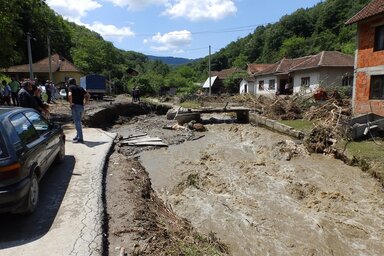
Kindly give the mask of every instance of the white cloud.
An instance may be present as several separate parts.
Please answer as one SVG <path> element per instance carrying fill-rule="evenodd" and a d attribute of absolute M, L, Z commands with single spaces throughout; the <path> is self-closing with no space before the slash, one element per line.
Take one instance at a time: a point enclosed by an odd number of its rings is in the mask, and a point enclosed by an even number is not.
<path fill-rule="evenodd" d="M 169 1 L 167 0 L 105 0 L 111 2 L 115 5 L 121 7 L 128 7 L 128 9 L 133 10 L 138 10 L 143 9 L 150 6 L 155 5 L 163 5 L 167 3 Z"/>
<path fill-rule="evenodd" d="M 175 53 L 179 53 L 182 52 L 182 47 L 186 47 L 187 46 L 191 43 L 192 37 L 192 33 L 186 30 L 181 30 L 183 31 L 175 31 L 167 33 L 162 35 L 158 33 L 151 38 L 151 40 L 145 40 L 143 41 L 147 43 L 150 42 L 157 44 L 159 46 L 151 46 L 151 50 L 152 49 L 156 51 L 171 51 Z"/>
<path fill-rule="evenodd" d="M 80 18 L 86 16 L 88 12 L 102 7 L 103 6 L 96 1 L 92 0 L 47 0 L 46 3 L 53 9 L 58 13 L 64 17 L 70 19 L 68 20 L 75 21 L 80 20 Z"/>
<path fill-rule="evenodd" d="M 98 33 L 104 37 L 111 38 L 115 38 L 119 41 L 121 42 L 125 37 L 131 37 L 135 35 L 135 34 L 131 29 L 130 27 L 125 27 L 119 28 L 113 25 L 106 25 L 99 22 L 95 22 L 91 25 L 87 24 L 84 24 L 86 27 Z"/>
<path fill-rule="evenodd" d="M 174 3 L 168 3 L 167 8 L 163 13 L 163 15 L 168 15 L 174 18 L 185 17 L 191 21 L 208 20 L 219 20 L 224 18 L 227 16 L 235 14 L 237 10 L 233 0 L 174 0 Z"/>

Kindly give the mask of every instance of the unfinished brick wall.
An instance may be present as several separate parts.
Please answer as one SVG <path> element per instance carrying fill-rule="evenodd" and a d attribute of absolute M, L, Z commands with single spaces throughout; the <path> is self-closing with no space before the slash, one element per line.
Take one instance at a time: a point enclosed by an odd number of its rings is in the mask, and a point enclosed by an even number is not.
<path fill-rule="evenodd" d="M 378 51 L 374 52 L 373 49 L 374 48 L 375 30 L 374 24 L 378 23 L 379 21 L 383 22 L 384 16 L 380 19 L 375 19 L 369 22 L 359 24 L 359 37 L 358 35 L 359 46 L 358 59 L 357 68 L 371 67 L 376 66 L 384 65 L 384 51 Z"/>
<path fill-rule="evenodd" d="M 369 100 L 370 90 L 370 74 L 367 68 L 380 66 L 384 66 L 384 51 L 378 51 L 374 52 L 375 28 L 374 24 L 376 24 L 383 21 L 384 17 L 383 17 L 372 20 L 368 22 L 363 22 L 359 24 L 359 33 L 358 38 L 359 46 L 357 59 L 357 63 L 356 70 L 357 68 L 355 89 L 354 108 L 354 114 L 365 114 L 371 112 L 381 115 L 384 115 L 384 100 Z M 382 73 L 384 76 L 384 68 Z M 366 69 L 364 70 L 358 70 L 360 69 Z"/>

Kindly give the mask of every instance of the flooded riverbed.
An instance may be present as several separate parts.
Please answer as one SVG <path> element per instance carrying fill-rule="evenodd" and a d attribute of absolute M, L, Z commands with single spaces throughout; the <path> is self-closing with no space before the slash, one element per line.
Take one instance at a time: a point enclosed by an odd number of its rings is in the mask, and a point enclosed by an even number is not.
<path fill-rule="evenodd" d="M 350 167 L 330 157 L 321 155 L 309 155 L 301 145 L 297 145 L 288 137 L 252 125 L 220 124 L 207 126 L 208 130 L 201 139 L 152 151 L 140 152 L 140 161 L 150 175 L 152 185 L 162 198 L 177 214 L 190 220 L 196 229 L 207 234 L 212 232 L 231 248 L 231 255 L 384 255 L 384 194 L 381 185 L 368 175 L 355 167 Z"/>

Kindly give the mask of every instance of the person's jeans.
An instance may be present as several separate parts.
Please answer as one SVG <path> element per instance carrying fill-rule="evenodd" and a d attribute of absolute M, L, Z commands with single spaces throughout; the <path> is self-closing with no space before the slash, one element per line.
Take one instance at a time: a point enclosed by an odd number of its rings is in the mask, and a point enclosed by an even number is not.
<path fill-rule="evenodd" d="M 84 106 L 83 105 L 79 105 L 75 104 L 72 107 L 72 115 L 76 130 L 77 133 L 76 138 L 79 140 L 83 140 L 82 124 L 81 121 L 84 110 Z"/>

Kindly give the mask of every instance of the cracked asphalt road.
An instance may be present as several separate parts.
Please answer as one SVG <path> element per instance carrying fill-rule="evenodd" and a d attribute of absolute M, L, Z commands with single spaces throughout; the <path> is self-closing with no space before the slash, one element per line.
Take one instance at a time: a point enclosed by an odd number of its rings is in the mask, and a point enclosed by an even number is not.
<path fill-rule="evenodd" d="M 102 198 L 102 186 L 103 170 L 107 155 L 117 134 L 106 132 L 100 129 L 84 128 L 84 145 L 71 142 L 75 132 L 72 124 L 63 126 L 67 137 L 65 162 L 59 165 L 53 165 L 40 183 L 40 199 L 38 208 L 36 213 L 30 216 L 0 215 L 0 256 L 27 256 L 92 255 L 102 255 L 102 248 L 103 232 L 101 223 L 103 209 Z"/>

